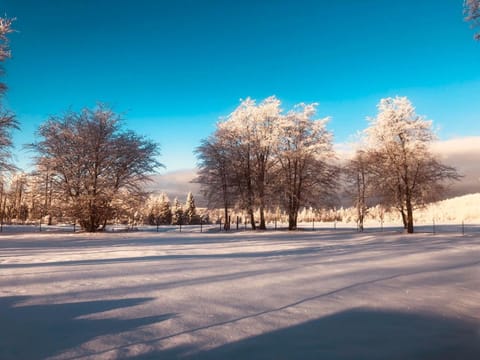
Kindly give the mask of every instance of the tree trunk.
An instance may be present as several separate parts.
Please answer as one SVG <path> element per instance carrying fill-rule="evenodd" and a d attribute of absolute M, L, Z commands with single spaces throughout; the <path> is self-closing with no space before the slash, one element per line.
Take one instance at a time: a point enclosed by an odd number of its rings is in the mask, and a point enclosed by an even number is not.
<path fill-rule="evenodd" d="M 290 204 L 288 211 L 289 223 L 289 230 L 297 230 L 298 209 L 298 207 L 297 202 L 292 197 L 289 202 Z"/>
<path fill-rule="evenodd" d="M 407 229 L 407 215 L 405 213 L 404 209 L 400 209 L 399 211 L 400 211 L 402 219 L 404 229 Z"/>
<path fill-rule="evenodd" d="M 254 216 L 254 212 L 252 208 L 249 208 L 248 211 L 248 213 L 250 217 L 250 221 L 252 229 L 252 230 L 256 230 L 256 226 Z"/>
<path fill-rule="evenodd" d="M 262 230 L 266 230 L 265 213 L 265 211 L 263 205 L 261 205 L 259 210 L 260 212 L 260 220 L 259 229 Z"/>
<path fill-rule="evenodd" d="M 223 226 L 225 231 L 231 230 L 230 229 L 230 223 L 228 219 L 229 219 L 228 209 L 228 205 L 226 204 L 225 203 L 224 212 L 224 217 L 225 221 L 224 222 L 224 226 Z"/>
<path fill-rule="evenodd" d="M 414 233 L 414 229 L 413 212 L 413 208 L 410 199 L 407 199 L 406 205 L 407 211 L 407 233 Z"/>
<path fill-rule="evenodd" d="M 297 228 L 297 222 L 295 216 L 295 214 L 292 214 L 290 211 L 289 214 L 289 226 L 288 228 L 290 231 L 298 229 Z"/>

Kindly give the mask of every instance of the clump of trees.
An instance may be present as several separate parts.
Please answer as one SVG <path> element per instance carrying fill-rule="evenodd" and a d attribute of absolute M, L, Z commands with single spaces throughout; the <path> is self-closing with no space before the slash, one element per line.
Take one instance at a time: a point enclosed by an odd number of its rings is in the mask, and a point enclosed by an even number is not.
<path fill-rule="evenodd" d="M 193 225 L 200 224 L 201 218 L 199 214 L 197 214 L 197 210 L 192 192 L 188 192 L 186 199 L 186 203 L 182 205 L 179 200 L 175 198 L 172 205 L 167 195 L 164 193 L 157 195 L 151 195 L 143 211 L 145 215 L 145 222 L 151 225 Z"/>
<path fill-rule="evenodd" d="M 278 99 L 270 97 L 257 104 L 253 99 L 242 101 L 238 108 L 224 120 L 218 123 L 216 131 L 199 146 L 196 151 L 199 162 L 198 179 L 211 207 L 222 206 L 224 213 L 224 229 L 229 230 L 231 213 L 240 210 L 248 214 L 252 229 L 256 228 L 255 213 L 259 218 L 259 229 L 265 229 L 265 213 L 281 210 L 287 214 L 289 230 L 296 230 L 299 211 L 307 207 L 331 209 L 338 205 L 336 192 L 342 184 L 339 180 L 340 168 L 334 165 L 335 156 L 332 147 L 332 135 L 326 128 L 327 119 L 315 119 L 316 104 L 299 104 L 292 110 L 284 112 Z M 377 116 L 371 119 L 355 154 L 342 169 L 345 187 L 356 208 L 358 228 L 363 231 L 363 224 L 369 208 L 379 204 L 385 209 L 394 208 L 400 212 L 406 231 L 410 233 L 414 231 L 413 214 L 415 209 L 437 199 L 437 195 L 443 192 L 450 181 L 458 180 L 460 176 L 455 169 L 439 162 L 429 148 L 435 137 L 431 122 L 415 112 L 415 108 L 406 97 L 384 98 L 379 103 Z"/>
<path fill-rule="evenodd" d="M 450 181 L 458 180 L 460 176 L 454 168 L 441 164 L 430 150 L 430 145 L 435 139 L 432 122 L 417 114 L 411 102 L 405 97 L 383 98 L 378 105 L 378 113 L 376 117 L 369 119 L 370 125 L 365 131 L 365 149 L 358 152 L 346 167 L 346 175 L 354 189 L 354 201 L 357 208 L 359 227 L 363 229 L 363 220 L 366 214 L 368 198 L 389 208 L 395 208 L 400 212 L 404 226 L 408 233 L 414 233 L 414 223 L 413 210 L 437 199 L 438 195 L 444 192 L 446 184 Z"/>
<path fill-rule="evenodd" d="M 68 112 L 62 115 L 50 117 L 38 130 L 39 141 L 29 147 L 37 153 L 36 160 L 38 179 L 45 192 L 44 212 L 48 212 L 49 196 L 54 196 L 60 200 L 57 205 L 63 214 L 78 222 L 85 231 L 93 232 L 104 229 L 108 220 L 121 216 L 121 212 L 134 204 L 140 205 L 147 197 L 141 186 L 150 179 L 148 175 L 155 171 L 161 165 L 157 160 L 159 149 L 157 144 L 131 131 L 122 129 L 120 117 L 109 108 L 101 104 L 93 109 L 86 108 L 78 112 Z"/>
<path fill-rule="evenodd" d="M 215 133 L 208 138 L 203 140 L 201 146 L 196 149 L 199 170 L 197 181 L 202 184 L 203 191 L 211 206 L 221 206 L 224 210 L 224 226 L 227 231 L 230 225 L 229 216 L 229 209 L 234 208 L 245 210 L 248 215 L 252 229 L 256 229 L 255 210 L 259 210 L 259 229 L 265 229 L 265 211 L 279 206 L 287 212 L 290 231 L 296 229 L 298 212 L 302 206 L 325 206 L 335 193 L 337 168 L 333 166 L 332 135 L 326 128 L 327 119 L 315 119 L 317 104 L 299 104 L 286 113 L 282 111 L 280 102 L 274 95 L 259 103 L 249 98 L 245 100 L 225 119 L 218 123 Z"/>

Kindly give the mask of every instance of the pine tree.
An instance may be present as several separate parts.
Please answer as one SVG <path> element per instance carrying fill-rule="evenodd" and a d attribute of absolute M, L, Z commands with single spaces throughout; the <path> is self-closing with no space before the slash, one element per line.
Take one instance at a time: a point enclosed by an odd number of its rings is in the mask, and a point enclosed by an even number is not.
<path fill-rule="evenodd" d="M 196 222 L 196 216 L 197 218 L 196 211 L 196 207 L 194 198 L 192 192 L 187 193 L 187 198 L 185 206 L 184 217 L 186 223 L 188 224 L 192 224 Z"/>
<path fill-rule="evenodd" d="M 172 220 L 172 212 L 169 199 L 167 195 L 163 192 L 160 196 L 159 209 L 159 224 L 165 224 L 163 225 L 171 224 Z"/>
<path fill-rule="evenodd" d="M 177 198 L 175 198 L 174 201 L 174 203 L 172 211 L 172 225 L 179 225 L 183 224 L 183 210 L 181 205 Z"/>

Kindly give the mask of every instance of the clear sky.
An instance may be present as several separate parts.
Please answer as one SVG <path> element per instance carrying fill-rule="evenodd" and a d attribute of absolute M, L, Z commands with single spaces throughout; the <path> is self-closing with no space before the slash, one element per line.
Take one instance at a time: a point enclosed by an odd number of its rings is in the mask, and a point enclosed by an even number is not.
<path fill-rule="evenodd" d="M 223 0 L 78 0 L 0 0 L 0 13 L 17 18 L 15 25 L 17 32 L 10 37 L 13 58 L 6 63 L 4 79 L 9 87 L 5 102 L 18 116 L 22 130 L 15 134 L 19 164 L 24 167 L 30 155 L 19 149 L 22 144 L 33 141 L 35 129 L 51 114 L 58 114 L 70 108 L 92 107 L 98 102 L 106 103 L 125 116 L 126 126 L 159 142 L 162 148 L 161 161 L 172 171 L 195 166 L 194 148 L 213 131 L 218 117 L 227 115 L 247 96 L 260 100 L 275 94 L 287 108 L 298 102 L 319 102 L 319 117 L 331 116 L 329 127 L 334 133 L 336 143 L 347 142 L 352 134 L 367 127 L 366 116 L 375 116 L 377 102 L 383 97 L 399 95 L 408 96 L 417 108 L 417 112 L 433 120 L 441 139 L 480 134 L 480 43 L 473 40 L 473 30 L 463 21 L 462 0 L 409 0 L 397 1 L 375 0 L 294 0 L 233 1 Z"/>

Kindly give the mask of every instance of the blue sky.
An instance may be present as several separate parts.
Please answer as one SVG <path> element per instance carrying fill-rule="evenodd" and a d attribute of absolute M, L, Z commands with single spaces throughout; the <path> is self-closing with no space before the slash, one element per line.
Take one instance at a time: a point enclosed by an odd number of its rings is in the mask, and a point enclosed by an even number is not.
<path fill-rule="evenodd" d="M 51 114 L 58 114 L 70 108 L 93 107 L 98 101 L 110 104 L 116 111 L 124 114 L 126 126 L 159 142 L 163 153 L 161 160 L 169 171 L 195 167 L 193 149 L 214 130 L 218 117 L 228 115 L 238 104 L 240 99 L 249 96 L 259 100 L 275 94 L 287 108 L 298 102 L 319 102 L 319 117 L 332 116 L 328 128 L 334 132 L 336 142 L 346 142 L 355 132 L 366 128 L 366 116 L 375 116 L 377 102 L 383 97 L 399 95 L 410 97 L 419 112 L 433 120 L 441 139 L 480 134 L 480 43 L 473 40 L 473 30 L 463 21 L 462 0 L 412 0 L 276 1 L 178 0 L 174 1 L 48 0 L 0 0 L 0 12 L 16 18 L 15 27 L 17 32 L 10 37 L 13 58 L 6 63 L 4 79 L 10 87 L 4 103 L 18 115 L 22 130 L 15 134 L 19 164 L 25 166 L 30 155 L 19 149 L 21 145 L 34 140 L 34 130 Z"/>

